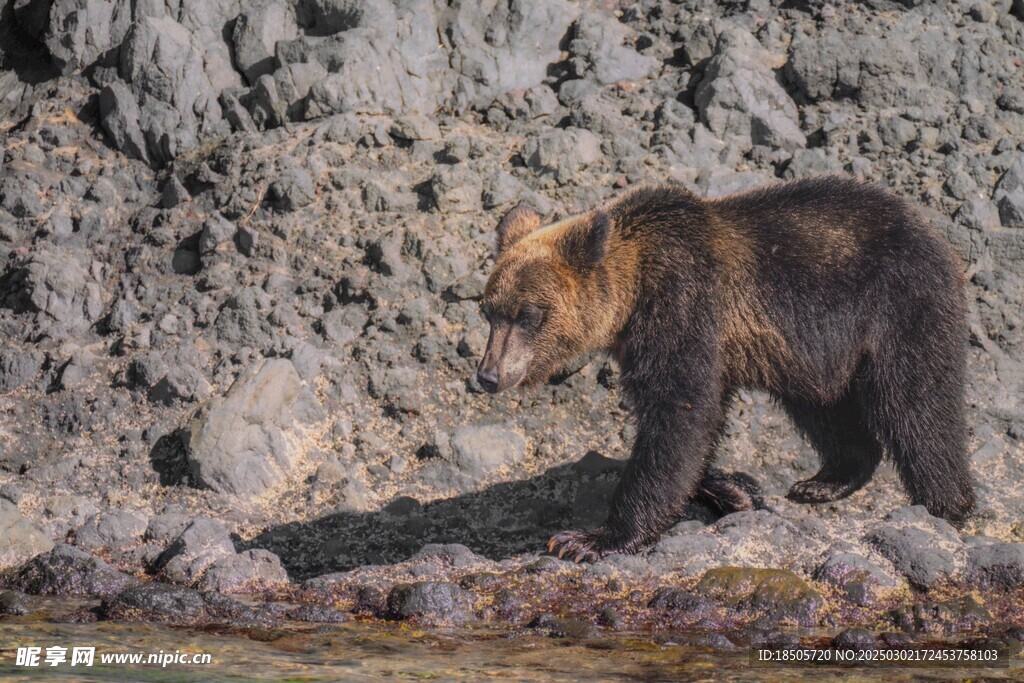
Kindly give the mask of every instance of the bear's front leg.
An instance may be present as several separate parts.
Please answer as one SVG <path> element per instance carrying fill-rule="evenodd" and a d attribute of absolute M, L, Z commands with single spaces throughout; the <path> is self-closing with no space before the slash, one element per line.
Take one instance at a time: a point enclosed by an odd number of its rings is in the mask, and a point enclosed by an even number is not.
<path fill-rule="evenodd" d="M 720 394 L 713 380 L 697 387 L 698 378 L 692 377 L 665 388 L 664 392 L 648 391 L 642 399 L 634 401 L 638 416 L 636 442 L 612 501 L 609 517 L 604 525 L 593 531 L 564 531 L 552 536 L 548 543 L 548 551 L 577 562 L 597 560 L 610 554 L 635 552 L 640 548 L 657 540 L 663 532 L 678 521 L 699 482 L 714 445 L 723 414 Z"/>

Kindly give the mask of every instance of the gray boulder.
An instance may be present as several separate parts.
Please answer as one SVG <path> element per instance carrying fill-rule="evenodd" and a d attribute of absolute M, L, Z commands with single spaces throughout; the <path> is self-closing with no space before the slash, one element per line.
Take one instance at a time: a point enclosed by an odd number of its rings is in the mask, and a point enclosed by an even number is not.
<path fill-rule="evenodd" d="M 140 126 L 145 136 L 150 156 L 156 162 L 168 161 L 180 153 L 197 146 L 200 129 L 221 120 L 221 110 L 218 101 L 219 94 L 206 71 L 205 52 L 194 33 L 170 17 L 144 17 L 132 25 L 120 54 L 119 73 L 124 80 L 132 85 L 140 105 Z"/>
<path fill-rule="evenodd" d="M 646 77 L 654 71 L 658 63 L 654 57 L 643 55 L 625 45 L 628 39 L 633 38 L 631 30 L 624 24 L 599 13 L 585 13 L 578 21 L 574 30 L 574 37 L 569 46 L 574 58 L 576 75 L 581 78 L 588 77 L 603 85 L 624 81 L 637 81 Z"/>
<path fill-rule="evenodd" d="M 770 68 L 772 58 L 748 32 L 731 28 L 720 35 L 713 56 L 695 93 L 695 101 L 702 121 L 714 134 L 723 139 L 734 138 L 745 148 L 762 145 L 791 151 L 806 146 L 806 139 L 800 128 L 798 111 L 795 104 L 776 79 Z"/>
<path fill-rule="evenodd" d="M 0 545 L 0 570 L 16 567 L 35 556 L 48 551 L 53 547 L 53 542 L 38 528 L 26 519 L 15 504 L 8 500 L 0 497 L 0 537 L 3 541 Z"/>
<path fill-rule="evenodd" d="M 992 539 L 970 539 L 975 542 L 969 544 L 967 574 L 969 579 L 982 585 L 1010 589 L 1024 587 L 1024 543 L 999 542 Z"/>
<path fill-rule="evenodd" d="M 35 349 L 21 349 L 7 342 L 0 350 L 0 393 L 11 392 L 26 386 L 37 377 L 43 364 L 44 354 Z"/>
<path fill-rule="evenodd" d="M 78 252 L 60 247 L 50 246 L 34 252 L 27 262 L 13 273 L 6 293 L 8 304 L 17 310 L 29 310 L 37 313 L 36 322 L 45 328 L 61 330 L 72 333 L 84 331 L 99 319 L 104 311 L 105 295 L 103 289 L 81 263 Z"/>
<path fill-rule="evenodd" d="M 85 524 L 75 532 L 75 542 L 77 546 L 91 551 L 104 550 L 121 550 L 141 540 L 147 529 L 148 518 L 138 512 L 122 510 L 113 510 L 96 514 L 86 520 Z"/>
<path fill-rule="evenodd" d="M 469 0 L 455 0 L 444 14 L 437 34 L 444 36 L 452 68 L 455 72 L 454 101 L 455 106 L 483 105 L 511 90 L 531 87 L 546 80 L 548 67 L 560 60 L 560 43 L 579 11 L 566 0 L 512 0 L 506 3 L 483 4 Z"/>
<path fill-rule="evenodd" d="M 542 134 L 527 141 L 521 153 L 528 167 L 542 177 L 550 177 L 560 184 L 570 181 L 590 165 L 602 160 L 600 139 L 589 130 L 574 128 L 558 129 Z"/>
<path fill-rule="evenodd" d="M 227 529 L 218 521 L 205 517 L 198 517 L 183 530 L 157 559 L 155 565 L 168 579 L 176 583 L 191 585 L 201 578 L 207 569 L 220 559 L 235 555 L 235 549 Z"/>
<path fill-rule="evenodd" d="M 259 494 L 283 479 L 297 458 L 302 430 L 299 424 L 308 424 L 321 418 L 321 408 L 289 360 L 275 359 L 252 366 L 238 378 L 223 397 L 214 398 L 195 415 L 189 429 L 188 459 L 195 481 L 222 493 L 237 494 Z"/>
<path fill-rule="evenodd" d="M 524 459 L 526 451 L 526 440 L 522 435 L 496 425 L 465 426 L 456 430 L 451 436 L 452 457 L 455 464 L 461 472 L 476 480 L 482 479 L 497 472 L 501 467 L 515 465 Z"/>
<path fill-rule="evenodd" d="M 223 557 L 212 564 L 207 570 L 198 584 L 199 590 L 222 592 L 245 592 L 270 588 L 288 582 L 288 576 L 277 555 L 262 549 L 255 549 Z"/>
<path fill-rule="evenodd" d="M 941 580 L 950 578 L 956 570 L 955 556 L 947 550 L 937 546 L 935 535 L 926 530 L 916 527 L 883 526 L 872 531 L 864 539 L 887 559 L 892 562 L 897 571 L 904 575 L 910 583 L 919 588 L 927 588 Z"/>
<path fill-rule="evenodd" d="M 306 113 L 308 119 L 335 113 L 353 112 L 389 114 L 412 110 L 431 114 L 441 103 L 448 78 L 448 54 L 438 41 L 437 13 L 430 0 L 402 0 L 395 3 L 376 1 L 357 3 L 348 2 L 314 3 L 314 31 L 293 41 L 280 41 L 277 47 L 277 60 L 283 64 L 317 62 L 330 74 L 311 87 Z"/>

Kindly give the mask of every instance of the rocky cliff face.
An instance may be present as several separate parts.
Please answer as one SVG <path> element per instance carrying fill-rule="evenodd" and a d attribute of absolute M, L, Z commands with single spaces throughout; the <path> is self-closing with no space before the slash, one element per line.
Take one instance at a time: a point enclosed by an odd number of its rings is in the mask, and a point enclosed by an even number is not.
<path fill-rule="evenodd" d="M 958 249 L 971 283 L 970 441 L 982 504 L 962 536 L 916 510 L 898 510 L 905 502 L 892 472 L 881 472 L 867 489 L 835 505 L 804 509 L 779 498 L 793 480 L 815 471 L 815 455 L 764 396 L 741 394 L 731 415 L 720 464 L 758 478 L 765 493 L 765 509 L 718 521 L 699 508 L 646 556 L 608 559 L 586 571 L 602 580 L 613 573 L 693 576 L 722 565 L 776 567 L 840 587 L 852 570 L 875 581 L 854 594 L 961 579 L 1008 583 L 1024 571 L 1024 403 L 1024 8 L 1019 1 L 927 3 L 880 0 L 837 7 L 825 2 L 624 2 L 404 0 L 191 1 L 5 0 L 0 18 L 0 333 L 0 530 L 0 564 L 16 569 L 34 576 L 51 566 L 148 573 L 186 585 L 228 591 L 409 558 L 428 542 L 459 542 L 494 560 L 538 551 L 551 530 L 599 523 L 633 434 L 616 392 L 614 369 L 602 358 L 587 359 L 550 385 L 527 394 L 488 396 L 471 379 L 487 331 L 477 309 L 499 215 L 522 200 L 552 219 L 582 211 L 636 183 L 675 181 L 711 197 L 779 179 L 836 171 L 872 179 L 915 201 Z"/>

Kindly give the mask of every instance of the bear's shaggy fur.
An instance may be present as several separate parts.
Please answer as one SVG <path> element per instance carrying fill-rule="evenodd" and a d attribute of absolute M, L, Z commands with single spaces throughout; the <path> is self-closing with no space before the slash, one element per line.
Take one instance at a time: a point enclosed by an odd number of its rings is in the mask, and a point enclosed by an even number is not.
<path fill-rule="evenodd" d="M 605 525 L 594 531 L 568 531 L 552 537 L 548 548 L 582 561 L 636 549 L 657 539 L 680 515 L 695 493 L 718 501 L 723 510 L 750 506 L 749 492 L 710 466 L 732 395 L 740 386 L 766 390 L 777 399 L 820 455 L 821 469 L 813 478 L 795 483 L 787 496 L 804 504 L 831 501 L 850 495 L 867 483 L 885 453 L 892 459 L 912 502 L 959 525 L 971 512 L 975 498 L 965 449 L 964 382 L 967 331 L 963 275 L 948 245 L 907 202 L 875 186 L 837 175 L 775 185 L 707 201 L 676 185 L 638 188 L 598 209 L 542 228 L 540 216 L 519 206 L 499 224 L 497 261 L 484 293 L 483 310 L 492 328 L 478 374 L 480 385 L 491 391 L 541 383 L 581 354 L 601 349 L 615 356 L 621 369 L 621 387 L 637 419 L 637 438 Z"/>

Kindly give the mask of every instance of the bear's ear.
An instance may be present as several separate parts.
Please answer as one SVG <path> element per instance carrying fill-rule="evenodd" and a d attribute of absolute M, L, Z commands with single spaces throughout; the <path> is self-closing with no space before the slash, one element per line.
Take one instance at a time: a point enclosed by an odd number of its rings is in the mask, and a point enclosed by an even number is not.
<path fill-rule="evenodd" d="M 519 204 L 508 212 L 497 225 L 497 253 L 500 254 L 531 232 L 540 227 L 541 221 L 541 216 L 523 204 Z"/>
<path fill-rule="evenodd" d="M 589 220 L 585 219 L 569 229 L 562 243 L 561 248 L 562 255 L 571 266 L 580 270 L 584 270 L 596 267 L 606 253 L 611 226 L 610 216 L 603 211 L 597 211 Z"/>

